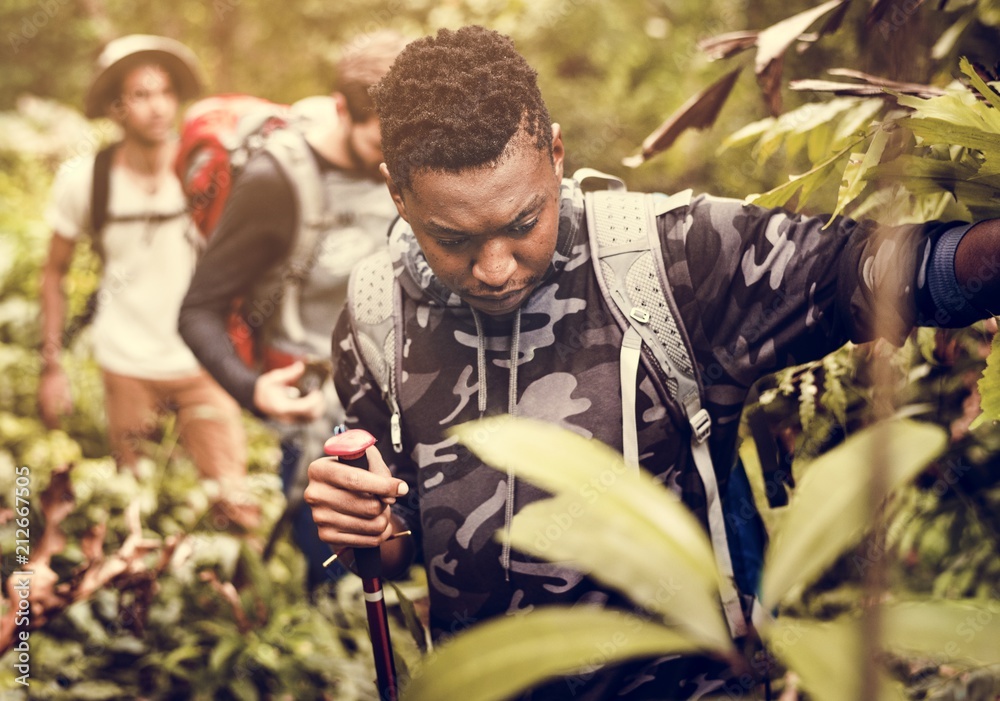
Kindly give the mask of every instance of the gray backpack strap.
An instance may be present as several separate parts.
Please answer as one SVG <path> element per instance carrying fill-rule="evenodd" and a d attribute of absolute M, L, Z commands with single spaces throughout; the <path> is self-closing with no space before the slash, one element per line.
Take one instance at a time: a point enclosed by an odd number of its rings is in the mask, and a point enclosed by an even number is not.
<path fill-rule="evenodd" d="M 396 453 L 402 452 L 402 442 L 396 371 L 397 337 L 396 320 L 400 318 L 397 286 L 389 251 L 381 250 L 359 262 L 351 272 L 348 285 L 348 306 L 362 360 L 377 383 L 391 412 L 390 422 L 391 440 Z"/>
<path fill-rule="evenodd" d="M 265 149 L 273 156 L 287 177 L 295 194 L 297 205 L 297 230 L 294 237 L 292 249 L 285 264 L 280 269 L 280 276 L 268 285 L 281 301 L 279 319 L 286 337 L 297 345 L 307 345 L 306 337 L 308 333 L 301 320 L 301 288 L 315 262 L 319 233 L 326 228 L 332 216 L 326 201 L 323 179 L 316 162 L 303 136 L 294 130 L 277 130 L 269 136 Z M 327 343 L 328 339 L 317 339 L 320 345 Z"/>
<path fill-rule="evenodd" d="M 621 354 L 621 374 L 623 421 L 623 449 L 627 462 L 638 467 L 638 447 L 635 410 L 638 367 L 643 345 L 653 357 L 665 377 L 670 398 L 682 409 L 691 427 L 691 450 L 706 493 L 709 533 L 721 577 L 720 590 L 723 607 L 733 637 L 746 636 L 747 628 L 735 582 L 720 494 L 707 440 L 711 430 L 711 418 L 701 404 L 701 387 L 696 373 L 691 350 L 667 282 L 656 222 L 657 215 L 688 206 L 692 194 L 689 189 L 664 199 L 641 193 L 607 190 L 586 193 L 586 211 L 593 261 L 600 286 L 624 332 Z"/>

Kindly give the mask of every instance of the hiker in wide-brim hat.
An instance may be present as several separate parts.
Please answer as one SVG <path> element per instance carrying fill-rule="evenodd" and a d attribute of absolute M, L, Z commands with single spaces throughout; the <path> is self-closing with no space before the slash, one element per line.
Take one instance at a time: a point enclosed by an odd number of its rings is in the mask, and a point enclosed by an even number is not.
<path fill-rule="evenodd" d="M 185 101 L 198 96 L 201 91 L 200 66 L 193 52 L 180 42 L 166 37 L 134 34 L 121 37 L 108 43 L 97 58 L 97 72 L 84 100 L 85 114 L 89 119 L 106 116 L 108 108 L 120 95 L 121 81 L 130 69 L 143 63 L 154 63 L 159 65 L 171 75 L 174 89 L 179 99 Z"/>

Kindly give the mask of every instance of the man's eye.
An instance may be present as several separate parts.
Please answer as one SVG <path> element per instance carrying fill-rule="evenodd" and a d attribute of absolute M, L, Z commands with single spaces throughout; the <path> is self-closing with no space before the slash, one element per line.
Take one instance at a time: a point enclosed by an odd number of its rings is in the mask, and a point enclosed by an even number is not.
<path fill-rule="evenodd" d="M 443 247 L 455 248 L 463 245 L 466 241 L 466 239 L 437 239 L 438 244 Z"/>
<path fill-rule="evenodd" d="M 517 225 L 511 228 L 511 232 L 518 235 L 525 234 L 529 232 L 534 229 L 538 222 L 537 218 L 526 223 Z"/>

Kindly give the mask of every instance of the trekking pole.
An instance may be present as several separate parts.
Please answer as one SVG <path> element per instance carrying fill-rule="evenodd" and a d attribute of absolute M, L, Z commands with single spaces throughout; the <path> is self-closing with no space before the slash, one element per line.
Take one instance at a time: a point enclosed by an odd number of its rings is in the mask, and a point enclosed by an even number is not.
<path fill-rule="evenodd" d="M 397 701 L 396 675 L 390 637 L 387 614 L 381 580 L 381 557 L 379 547 L 363 548 L 356 546 L 353 550 L 358 573 L 362 580 L 369 629 L 372 645 L 380 701 Z M 326 454 L 336 457 L 343 464 L 369 469 L 365 450 L 376 442 L 369 432 L 359 429 L 351 429 L 334 437 L 325 446 Z"/>

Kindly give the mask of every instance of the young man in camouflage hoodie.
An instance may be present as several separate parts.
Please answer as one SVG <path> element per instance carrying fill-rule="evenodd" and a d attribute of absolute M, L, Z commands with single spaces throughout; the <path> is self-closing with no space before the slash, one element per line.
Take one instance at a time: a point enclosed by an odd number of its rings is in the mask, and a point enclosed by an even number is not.
<path fill-rule="evenodd" d="M 625 605 L 621 598 L 572 569 L 523 556 L 495 537 L 521 508 L 545 495 L 527 483 L 486 467 L 444 431 L 463 422 L 501 413 L 544 419 L 622 450 L 622 411 L 619 358 L 622 334 L 598 285 L 590 255 L 581 190 L 563 177 L 564 149 L 559 126 L 551 123 L 532 71 L 508 39 L 476 26 L 412 42 L 373 91 L 382 124 L 385 178 L 402 219 L 390 241 L 402 312 L 398 398 L 402 421 L 402 452 L 391 450 L 390 410 L 359 352 L 355 319 L 344 313 L 334 333 L 336 385 L 352 426 L 369 430 L 384 450 L 369 449 L 370 473 L 322 459 L 312 463 L 307 494 L 321 537 L 338 547 L 381 545 L 386 568 L 399 572 L 418 550 L 429 575 L 431 632 L 440 640 L 492 616 L 517 614 L 547 604 Z M 874 226 L 841 219 L 822 232 L 825 221 L 699 195 L 688 206 L 657 218 L 666 273 L 705 386 L 705 403 L 714 423 L 709 443 L 723 494 L 736 445 L 738 417 L 749 387 L 758 378 L 790 365 L 819 358 L 845 343 L 872 340 L 877 295 L 895 299 L 896 318 L 882 330 L 898 342 L 915 323 L 961 326 L 987 315 L 986 301 L 998 298 L 995 274 L 971 297 L 962 287 L 1000 252 L 1000 227 L 993 220 L 972 227 L 941 224 L 900 227 L 886 238 L 872 236 Z M 690 698 L 724 686 L 723 672 L 702 660 L 643 661 L 549 684 L 533 698 Z M 640 366 L 636 396 L 641 466 L 682 496 L 686 504 L 705 521 L 705 490 L 693 464 L 687 431 L 654 379 Z M 415 537 L 385 540 L 402 529 L 412 529 Z"/>

